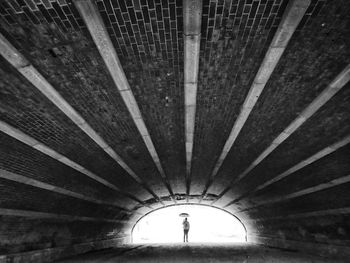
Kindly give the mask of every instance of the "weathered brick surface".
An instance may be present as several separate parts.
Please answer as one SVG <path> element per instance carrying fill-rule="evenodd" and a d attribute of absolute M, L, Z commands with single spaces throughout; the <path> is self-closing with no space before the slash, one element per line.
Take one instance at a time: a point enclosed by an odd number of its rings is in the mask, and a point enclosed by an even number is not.
<path fill-rule="evenodd" d="M 326 216 L 321 216 L 306 218 L 302 218 L 290 220 L 270 220 L 262 222 L 257 222 L 256 227 L 256 231 L 260 234 L 258 235 L 275 237 L 290 240 L 305 241 L 338 245 L 343 246 L 350 246 L 350 241 L 347 234 L 350 229 L 349 215 L 328 215 Z"/>
<path fill-rule="evenodd" d="M 0 75 L 1 79 L 0 84 L 0 118 L 4 121 L 18 129 L 79 164 L 127 192 L 140 196 L 140 199 L 147 199 L 151 196 L 141 187 L 113 160 L 96 144 L 56 107 L 49 101 L 1 57 L 0 60 Z"/>
<path fill-rule="evenodd" d="M 81 216 L 101 218 L 107 218 L 111 219 L 123 217 L 126 214 L 115 206 L 101 205 L 67 196 L 55 193 L 19 183 L 4 179 L 0 179 L 0 208 L 25 210 L 63 214 L 77 216 Z"/>
<path fill-rule="evenodd" d="M 241 181 L 236 184 L 233 189 L 237 194 L 247 192 L 257 186 L 285 171 L 291 167 L 329 146 L 341 140 L 350 134 L 350 127 L 343 123 L 350 123 L 350 83 L 337 94 L 325 105 L 318 111 L 304 124 L 255 168 Z M 344 173 L 343 166 L 339 166 L 335 164 L 334 168 L 340 173 Z M 317 164 L 321 169 L 325 169 L 322 158 Z M 299 184 L 299 180 L 292 175 L 293 181 L 293 185 Z M 321 175 L 317 174 L 314 182 L 316 184 Z M 327 180 L 328 176 L 324 173 L 324 180 Z"/>
<path fill-rule="evenodd" d="M 0 169 L 1 169 L 46 183 L 56 186 L 100 200 L 116 203 L 121 207 L 134 208 L 138 203 L 97 182 L 69 167 L 16 140 L 9 136 L 1 133 L 0 136 Z"/>
<path fill-rule="evenodd" d="M 48 220 L 32 219 L 8 216 L 3 216 L 0 220 L 0 254 L 6 254 L 15 253 L 48 248 L 67 246 L 75 244 L 113 238 L 125 235 L 121 232 L 122 226 L 119 224 L 108 223 L 102 222 L 84 222 L 80 221 L 64 222 L 52 219 Z"/>
<path fill-rule="evenodd" d="M 71 0 L 0 0 L 0 32 L 11 41 L 144 181 L 169 205 L 171 200 L 151 157 L 126 108 L 83 22 Z M 133 91 L 174 193 L 181 199 L 185 199 L 184 104 L 183 87 L 183 21 L 181 0 L 96 0 L 97 7 L 104 21 Z M 288 0 L 203 0 L 203 10 L 198 93 L 190 201 L 196 202 L 205 188 L 208 178 L 239 113 L 240 109 L 283 14 Z M 311 4 L 224 163 L 204 202 L 209 203 L 272 142 L 275 137 L 319 94 L 350 61 L 349 3 L 345 0 L 312 0 Z M 1 57 L 0 59 L 0 118 L 122 189 L 157 207 L 156 199 L 129 177 L 126 172 Z M 349 183 L 289 200 L 252 209 L 238 215 L 262 219 L 279 216 L 276 220 L 255 221 L 256 227 L 250 227 L 251 233 L 281 240 L 310 241 L 319 244 L 349 245 L 349 217 L 344 215 L 314 217 L 302 219 L 284 219 L 287 215 L 322 210 L 347 207 L 350 201 Z M 349 84 L 315 114 L 247 176 L 232 189 L 232 198 L 249 191 L 320 150 L 349 134 L 350 110 Z M 137 205 L 76 171 L 1 133 L 0 138 L 0 168 L 99 199 L 119 202 L 130 209 Z M 0 252 L 24 251 L 112 237 L 124 234 L 118 231 L 129 227 L 105 223 L 64 222 L 51 220 L 32 220 L 1 216 L 0 243 L 4 249 Z M 6 180 L 0 178 L 0 207 L 67 214 L 78 216 L 129 219 L 115 207 L 99 205 Z M 350 169 L 348 161 L 350 147 L 346 146 L 293 174 L 289 177 L 226 209 L 243 209 L 257 201 L 280 196 L 314 186 L 348 174 Z"/>
<path fill-rule="evenodd" d="M 294 173 L 290 176 L 256 193 L 253 197 L 255 199 L 263 196 L 265 198 L 273 197 L 277 196 L 284 195 L 295 192 L 320 184 L 325 183 L 343 176 L 346 176 L 350 174 L 350 164 L 349 160 L 350 152 L 350 146 L 346 146 L 331 154 L 317 161 Z"/>
<path fill-rule="evenodd" d="M 201 49 L 197 103 L 196 125 L 192 175 L 191 194 L 201 194 L 211 172 L 238 115 L 242 104 L 273 36 L 283 13 L 287 1 L 206 1 L 203 10 Z"/>
<path fill-rule="evenodd" d="M 104 20 L 125 72 L 132 90 L 138 102 L 147 127 L 154 143 L 174 193 L 185 193 L 185 164 L 183 102 L 183 60 L 182 1 L 171 0 L 167 1 L 138 1 L 97 1 L 97 5 Z"/>
<path fill-rule="evenodd" d="M 31 13 L 37 15 L 37 20 L 25 20 L 25 13 L 19 12 L 12 14 L 13 23 L 7 23 L 3 17 L 1 27 L 3 32 L 19 49 L 23 51 L 32 63 L 57 90 L 109 144 L 144 181 L 153 186 L 156 193 L 160 195 L 167 195 L 167 190 L 159 186 L 159 175 L 142 139 L 131 119 L 129 114 L 91 38 L 84 25 L 80 23 L 81 19 L 71 2 L 67 5 L 59 6 L 57 1 L 50 3 L 55 8 L 49 9 L 51 20 L 45 16 L 46 12 L 41 8 Z M 67 28 L 66 22 L 62 22 L 69 14 L 80 24 L 79 28 Z M 107 168 L 113 167 L 109 164 Z"/>
<path fill-rule="evenodd" d="M 348 192 L 349 186 L 350 188 L 350 183 L 346 183 L 341 185 L 306 195 L 296 198 L 292 199 L 282 202 L 261 206 L 257 208 L 247 211 L 247 212 L 251 218 L 264 218 L 271 217 L 271 215 L 286 216 L 292 214 L 309 212 L 340 208 L 347 207 L 349 203 L 350 199 Z"/>
<path fill-rule="evenodd" d="M 293 36 L 285 52 L 265 88 L 263 92 L 224 163 L 213 186 L 210 190 L 216 193 L 223 190 L 223 185 L 226 185 L 248 166 L 273 140 L 290 123 L 298 116 L 301 112 L 345 67 L 350 61 L 350 49 L 346 47 L 350 46 L 349 15 L 350 6 L 348 1 L 329 1 L 320 3 L 306 12 L 313 12 L 305 15 L 308 19 L 306 24 Z M 317 130 L 313 130 L 313 134 L 306 135 L 308 140 L 322 135 Z M 338 121 L 327 119 L 324 125 Z M 332 126 L 337 129 L 342 127 L 340 121 L 337 126 Z M 322 138 L 324 143 L 329 143 L 326 137 Z M 300 142 L 296 147 L 300 147 L 305 142 Z M 346 109 L 343 114 L 348 114 Z"/>

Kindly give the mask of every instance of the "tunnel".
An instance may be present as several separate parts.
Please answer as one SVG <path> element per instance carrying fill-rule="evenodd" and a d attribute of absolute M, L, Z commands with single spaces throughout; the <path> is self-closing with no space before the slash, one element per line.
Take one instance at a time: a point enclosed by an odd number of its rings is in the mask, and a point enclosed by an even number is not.
<path fill-rule="evenodd" d="M 0 262 L 265 262 L 350 262 L 350 1 L 344 0 L 0 0 Z M 133 228 L 145 217 L 166 208 L 179 208 L 187 206 L 212 208 L 228 214 L 244 226 L 245 242 L 207 243 L 200 239 L 190 242 L 198 224 L 193 209 L 186 210 L 190 224 L 188 244 L 182 242 L 183 218 L 174 213 L 181 241 L 173 243 L 133 243 Z M 218 228 L 226 225 L 215 217 L 205 225 Z M 162 230 L 163 237 L 170 236 L 170 227 Z"/>
<path fill-rule="evenodd" d="M 187 203 L 185 204 L 176 204 L 163 207 L 152 211 L 146 214 L 135 223 L 131 231 L 131 243 L 137 244 L 162 243 L 166 244 L 184 242 L 183 225 L 184 220 L 190 222 L 191 231 L 189 241 L 197 243 L 235 243 L 247 241 L 247 233 L 246 228 L 240 220 L 232 214 L 222 209 L 212 207 L 212 206 L 195 203 Z"/>

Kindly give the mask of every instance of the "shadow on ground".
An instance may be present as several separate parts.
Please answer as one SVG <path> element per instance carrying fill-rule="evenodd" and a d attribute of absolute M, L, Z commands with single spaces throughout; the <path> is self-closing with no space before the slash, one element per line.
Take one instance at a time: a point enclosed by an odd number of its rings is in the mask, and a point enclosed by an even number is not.
<path fill-rule="evenodd" d="M 271 263 L 288 262 L 343 262 L 300 253 L 296 251 L 291 251 L 275 248 L 246 244 L 203 244 L 193 243 L 181 244 L 141 244 L 127 245 L 116 248 L 102 250 L 102 251 L 93 252 L 58 261 L 62 263 L 98 263 L 102 262 L 109 263 L 121 262 L 125 263 L 134 262 L 140 262 L 153 263 L 162 262 L 185 263 L 203 263 L 208 262 L 212 263 L 221 262 L 235 262 L 250 263 L 267 262 Z"/>

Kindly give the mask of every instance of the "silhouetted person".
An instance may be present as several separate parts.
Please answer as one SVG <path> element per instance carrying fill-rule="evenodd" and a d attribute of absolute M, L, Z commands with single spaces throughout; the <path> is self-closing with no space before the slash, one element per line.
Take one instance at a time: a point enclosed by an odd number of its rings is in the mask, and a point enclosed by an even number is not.
<path fill-rule="evenodd" d="M 188 234 L 190 227 L 190 225 L 186 217 L 183 222 L 184 237 L 184 241 L 182 242 L 188 242 Z"/>

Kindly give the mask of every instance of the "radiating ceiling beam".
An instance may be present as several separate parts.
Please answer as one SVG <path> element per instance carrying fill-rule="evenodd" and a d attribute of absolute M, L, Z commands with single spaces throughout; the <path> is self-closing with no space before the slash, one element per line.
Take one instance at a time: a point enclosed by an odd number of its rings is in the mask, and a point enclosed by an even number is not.
<path fill-rule="evenodd" d="M 121 207 L 117 204 L 116 203 L 108 202 L 94 198 L 78 193 L 69 190 L 53 185 L 42 182 L 25 176 L 20 175 L 1 169 L 0 170 L 0 178 L 17 182 L 23 184 L 46 190 L 56 193 L 72 197 L 78 199 L 90 202 L 97 204 L 102 205 L 114 206 L 122 211 L 127 213 L 131 213 L 132 211 L 123 207 Z"/>
<path fill-rule="evenodd" d="M 152 191 L 147 186 L 121 158 L 97 133 L 82 117 L 79 113 L 72 108 L 69 104 L 54 88 L 22 54 L 0 33 L 0 54 L 12 65 L 35 87 L 42 93 L 66 115 L 70 119 L 112 158 L 124 169 L 128 172 L 128 174 L 149 192 L 158 200 L 161 199 Z"/>
<path fill-rule="evenodd" d="M 172 198 L 174 197 L 171 187 L 162 166 L 158 155 L 148 130 L 143 119 L 138 105 L 130 87 L 127 79 L 114 47 L 112 43 L 107 30 L 96 6 L 91 0 L 74 0 L 74 3 L 85 23 L 100 54 L 103 59 L 112 78 L 115 84 L 118 89 L 123 100 L 138 130 L 141 135 L 148 150 L 162 178 L 162 179 Z"/>
<path fill-rule="evenodd" d="M 269 180 L 250 191 L 238 198 L 237 198 L 229 203 L 224 207 L 226 207 L 235 203 L 250 196 L 254 193 L 263 189 L 287 177 L 301 169 L 309 165 L 330 154 L 345 146 L 350 143 L 350 135 L 337 142 L 327 147 L 306 159 L 300 162 L 284 172 Z M 313 187 L 312 187 L 306 191 L 308 191 L 308 193 L 312 193 L 309 191 L 312 191 Z M 318 187 L 315 187 L 314 190 L 317 191 Z M 336 181 L 339 182 L 341 181 Z"/>
<path fill-rule="evenodd" d="M 277 65 L 291 38 L 308 7 L 310 3 L 310 0 L 291 0 L 287 6 L 279 26 L 269 47 L 262 63 L 255 77 L 252 85 L 244 102 L 239 115 L 236 120 L 229 136 L 217 161 L 209 178 L 209 181 L 203 193 L 204 197 L 211 183 L 217 174 L 224 161 L 231 149 L 235 141 L 243 127 L 250 114 L 269 79 Z"/>
<path fill-rule="evenodd" d="M 306 188 L 290 194 L 279 196 L 265 200 L 261 201 L 257 200 L 254 200 L 254 205 L 237 211 L 234 213 L 239 213 L 254 209 L 256 209 L 262 206 L 268 205 L 296 198 L 324 190 L 338 186 L 342 184 L 345 184 L 350 182 L 350 175 L 348 175 L 341 177 L 337 178 L 325 183 L 322 183 L 318 185 Z M 233 204 L 229 204 L 225 206 L 223 207 L 226 208 Z"/>
<path fill-rule="evenodd" d="M 148 206 L 143 202 L 134 196 L 121 190 L 116 186 L 103 179 L 65 156 L 60 154 L 59 153 L 33 138 L 10 125 L 0 120 L 0 131 L 23 143 L 48 156 L 81 173 L 111 189 L 133 200 L 138 202 L 143 205 Z"/>
<path fill-rule="evenodd" d="M 277 220 L 275 219 L 282 220 L 286 220 L 302 218 L 313 217 L 318 217 L 332 215 L 337 215 L 350 214 L 350 207 L 343 207 L 345 208 L 341 208 L 322 210 L 309 212 L 292 214 L 280 216 L 270 217 L 264 218 L 248 219 L 244 221 L 260 221 Z"/>
<path fill-rule="evenodd" d="M 196 103 L 198 80 L 199 61 L 200 49 L 201 26 L 202 14 L 202 0 L 183 0 L 184 34 L 184 75 L 185 119 L 185 137 L 186 159 L 186 188 L 187 200 L 190 193 L 191 175 L 191 167 L 193 151 L 195 125 Z"/>
<path fill-rule="evenodd" d="M 256 205 L 251 206 L 236 212 L 237 213 L 244 212 L 248 210 L 256 209 L 262 206 L 268 205 L 300 197 L 306 195 L 310 194 L 324 190 L 338 186 L 342 184 L 345 184 L 350 182 L 350 175 L 345 175 L 347 176 L 340 177 L 325 183 L 303 189 L 296 192 L 281 196 L 273 198 L 259 202 L 260 201 L 255 201 Z"/>
<path fill-rule="evenodd" d="M 239 175 L 231 182 L 230 186 L 223 191 L 224 192 L 231 188 L 233 184 L 237 183 L 239 181 L 243 178 L 261 162 L 273 151 L 281 144 L 290 136 L 306 121 L 313 116 L 315 112 L 329 101 L 335 94 L 341 90 L 350 79 L 350 63 L 342 72 L 335 77 L 335 78 L 303 111 L 287 128 L 274 139 L 270 146 L 266 149 L 250 164 L 248 168 Z M 221 193 L 219 198 L 212 203 L 214 203 L 223 197 L 223 194 Z"/>
<path fill-rule="evenodd" d="M 254 192 L 261 190 L 272 184 L 277 182 L 287 177 L 292 174 L 308 165 L 309 165 L 330 154 L 334 152 L 340 148 L 345 146 L 350 143 L 350 136 L 347 136 L 342 140 L 327 147 L 301 162 L 284 172 L 273 178 L 269 180 L 255 189 Z"/>
<path fill-rule="evenodd" d="M 33 211 L 29 210 L 20 210 L 14 209 L 0 208 L 0 215 L 3 216 L 8 216 L 25 217 L 35 219 L 50 219 L 70 221 L 85 221 L 100 222 L 117 223 L 130 224 L 134 224 L 134 222 L 127 220 L 110 219 L 80 216 L 69 215 L 44 212 Z"/>

